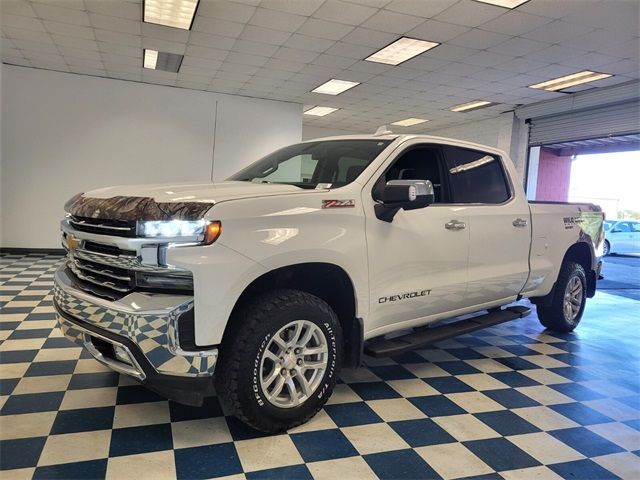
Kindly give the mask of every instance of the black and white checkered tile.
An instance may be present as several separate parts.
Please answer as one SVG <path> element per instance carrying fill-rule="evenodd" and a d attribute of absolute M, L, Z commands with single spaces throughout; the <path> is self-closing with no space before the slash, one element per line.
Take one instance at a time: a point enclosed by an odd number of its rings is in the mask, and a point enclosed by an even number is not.
<path fill-rule="evenodd" d="M 42 255 L 3 255 L 0 259 L 0 363 L 0 477 L 5 478 L 205 478 L 235 475 L 239 478 L 542 478 L 640 478 L 640 334 L 638 301 L 600 293 L 589 304 L 582 324 L 574 335 L 546 334 L 533 316 L 390 359 L 367 359 L 367 367 L 345 371 L 330 402 L 312 421 L 285 434 L 269 436 L 251 430 L 223 412 L 214 396 L 201 408 L 185 407 L 165 400 L 124 377 L 107 369 L 62 337 L 56 327 L 51 298 L 52 276 L 62 258 Z"/>

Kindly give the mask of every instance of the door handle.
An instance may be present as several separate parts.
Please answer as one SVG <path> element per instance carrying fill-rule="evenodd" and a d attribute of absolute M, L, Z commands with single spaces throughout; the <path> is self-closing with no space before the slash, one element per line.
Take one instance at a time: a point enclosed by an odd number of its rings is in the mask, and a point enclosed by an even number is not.
<path fill-rule="evenodd" d="M 451 220 L 445 224 L 445 228 L 449 230 L 462 230 L 466 228 L 466 223 L 464 222 L 459 221 L 455 220 Z"/>
<path fill-rule="evenodd" d="M 513 226 L 519 228 L 523 228 L 527 226 L 528 225 L 528 221 L 520 218 L 516 218 L 512 223 Z"/>

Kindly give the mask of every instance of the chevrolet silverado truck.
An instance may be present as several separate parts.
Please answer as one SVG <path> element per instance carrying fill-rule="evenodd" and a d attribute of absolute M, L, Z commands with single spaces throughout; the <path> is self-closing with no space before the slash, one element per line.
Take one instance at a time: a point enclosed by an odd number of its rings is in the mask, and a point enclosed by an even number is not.
<path fill-rule="evenodd" d="M 84 346 L 97 360 L 176 401 L 198 407 L 206 396 L 217 394 L 227 410 L 258 430 L 274 433 L 308 421 L 329 399 L 342 367 L 358 367 L 364 354 L 390 357 L 434 342 L 529 315 L 529 304 L 509 305 L 526 297 L 537 306 L 537 315 L 544 327 L 560 332 L 571 332 L 581 320 L 587 298 L 595 294 L 604 239 L 602 209 L 592 204 L 528 203 L 512 162 L 503 151 L 461 141 L 418 135 L 394 135 L 387 131 L 376 135 L 332 137 L 300 143 L 277 150 L 220 183 L 110 187 L 76 195 L 67 202 L 61 228 L 67 258 L 55 276 L 54 298 L 60 326 L 66 337 Z"/>

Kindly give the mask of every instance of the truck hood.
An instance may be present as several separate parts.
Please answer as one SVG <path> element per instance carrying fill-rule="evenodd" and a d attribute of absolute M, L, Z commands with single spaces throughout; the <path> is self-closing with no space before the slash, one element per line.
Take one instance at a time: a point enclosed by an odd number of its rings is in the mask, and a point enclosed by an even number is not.
<path fill-rule="evenodd" d="M 65 212 L 80 217 L 122 220 L 166 220 L 172 219 L 199 220 L 215 203 L 237 199 L 300 193 L 306 191 L 292 185 L 272 184 L 262 184 L 247 182 L 228 181 L 214 184 L 166 184 L 107 187 L 76 195 L 65 204 Z"/>
<path fill-rule="evenodd" d="M 90 191 L 83 194 L 87 197 L 106 199 L 119 196 L 132 197 L 149 197 L 158 203 L 194 202 L 217 203 L 228 200 L 244 198 L 250 198 L 290 193 L 303 192 L 300 188 L 290 185 L 245 182 L 237 181 L 227 181 L 218 183 L 186 184 L 168 184 L 134 185 L 107 187 Z"/>

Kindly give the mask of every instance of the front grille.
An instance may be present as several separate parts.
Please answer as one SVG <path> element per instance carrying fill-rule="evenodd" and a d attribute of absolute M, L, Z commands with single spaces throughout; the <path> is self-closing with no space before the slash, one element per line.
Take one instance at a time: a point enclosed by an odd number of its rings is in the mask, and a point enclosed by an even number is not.
<path fill-rule="evenodd" d="M 98 263 L 72 258 L 69 263 L 69 267 L 73 273 L 81 283 L 85 290 L 111 300 L 116 300 L 133 291 L 135 287 L 135 276 L 133 273 L 123 269 L 108 267 Z"/>
<path fill-rule="evenodd" d="M 75 216 L 71 216 L 68 221 L 71 226 L 80 231 L 103 235 L 107 235 L 132 238 L 136 236 L 136 221 L 91 218 Z"/>

